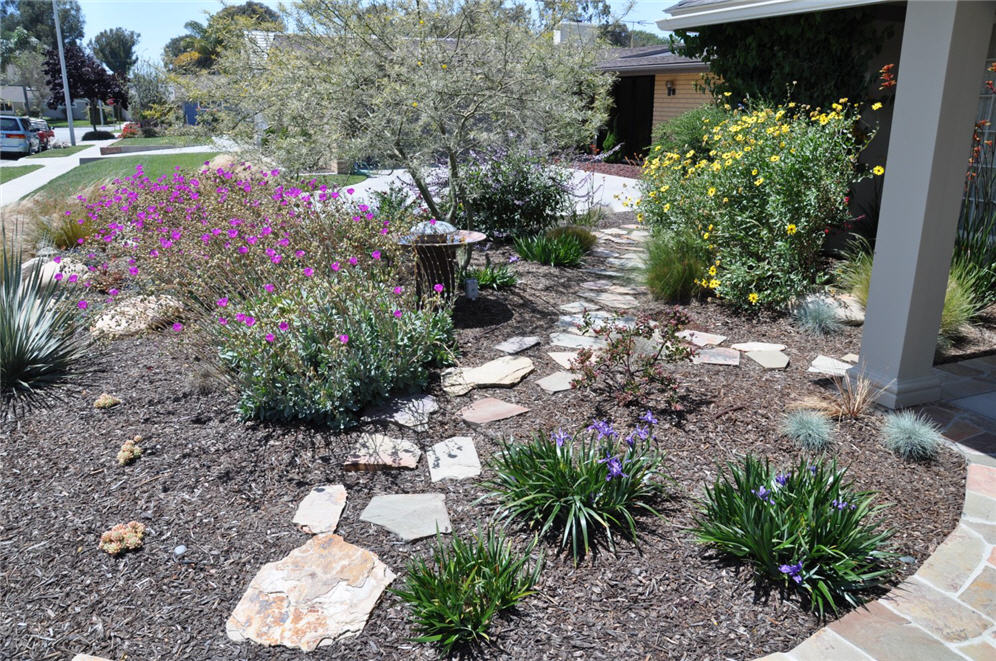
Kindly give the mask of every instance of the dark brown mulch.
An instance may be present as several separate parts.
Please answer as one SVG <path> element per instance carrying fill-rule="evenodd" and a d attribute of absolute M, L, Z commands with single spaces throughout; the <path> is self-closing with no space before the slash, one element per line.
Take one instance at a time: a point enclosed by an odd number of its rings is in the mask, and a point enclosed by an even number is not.
<path fill-rule="evenodd" d="M 203 377 L 203 365 L 170 335 L 159 334 L 111 343 L 93 356 L 91 386 L 73 392 L 65 405 L 28 415 L 17 428 L 0 432 L 3 505 L 0 514 L 0 656 L 5 659 L 65 659 L 77 652 L 132 659 L 304 659 L 300 651 L 232 643 L 225 635 L 224 623 L 256 570 L 307 540 L 290 522 L 297 504 L 315 484 L 344 483 L 350 497 L 338 530 L 347 540 L 372 550 L 400 575 L 409 559 L 430 551 L 432 539 L 406 545 L 385 530 L 359 521 L 359 513 L 374 494 L 444 491 L 455 529 L 467 533 L 489 517 L 491 506 L 473 503 L 483 492 L 477 480 L 430 484 L 425 468 L 403 473 L 344 473 L 339 467 L 358 430 L 339 435 L 306 426 L 242 423 L 232 416 L 233 396 Z M 775 431 L 787 404 L 804 395 L 826 393 L 827 383 L 804 371 L 817 352 L 836 357 L 859 348 L 858 328 L 824 340 L 801 334 L 786 319 L 768 315 L 745 319 L 714 303 L 687 305 L 693 328 L 729 335 L 728 343 L 752 340 L 785 342 L 793 364 L 784 372 L 766 372 L 747 361 L 740 367 L 676 366 L 686 411 L 661 423 L 657 434 L 675 485 L 661 517 L 642 520 L 645 539 L 639 552 L 624 542 L 617 557 L 605 552 L 575 567 L 568 558 L 549 555 L 538 593 L 496 624 L 496 643 L 479 654 L 486 659 L 748 659 L 795 646 L 822 625 L 794 600 L 755 589 L 748 570 L 719 560 L 686 532 L 703 485 L 715 478 L 718 464 L 752 451 L 785 466 L 795 462 L 798 451 Z M 963 459 L 948 449 L 932 464 L 905 464 L 884 450 L 877 439 L 877 414 L 840 424 L 832 453 L 860 488 L 878 490 L 883 501 L 895 504 L 886 514 L 895 550 L 916 560 L 901 566 L 901 577 L 910 574 L 934 549 L 959 520 L 964 484 Z M 455 399 L 445 398 L 436 381 L 429 388 L 442 405 L 426 433 L 403 432 L 425 447 L 452 434 L 474 435 L 482 460 L 493 454 L 499 438 L 524 438 L 536 428 L 575 427 L 588 424 L 598 402 L 574 391 L 549 396 L 531 382 L 560 368 L 547 356 L 548 345 L 527 350 L 538 372 L 514 389 L 484 391 Z M 573 294 L 588 273 L 518 262 L 519 286 L 505 293 L 484 292 L 476 303 L 462 302 L 455 311 L 462 364 L 475 365 L 499 355 L 490 347 L 514 335 L 547 335 L 559 314 L 555 306 L 578 299 Z M 430 659 L 437 656 L 430 646 L 412 643 L 406 608 L 394 595 L 385 594 L 361 635 L 312 653 L 311 658 L 364 659 Z M 532 408 L 529 414 L 477 429 L 468 428 L 455 413 L 475 397 L 488 394 Z M 115 559 L 97 550 L 98 535 L 115 524 L 135 519 L 149 526 L 144 549 Z M 122 442 L 139 433 L 147 453 L 129 468 L 117 467 L 114 456 Z M 122 397 L 123 405 L 100 412 L 91 403 L 103 391 Z M 634 422 L 642 410 L 612 410 L 606 412 L 621 426 Z M 171 552 L 180 543 L 189 549 L 178 561 Z M 648 300 L 644 310 L 653 313 L 662 307 Z"/>
<path fill-rule="evenodd" d="M 641 172 L 641 166 L 637 164 L 625 163 L 608 163 L 592 161 L 576 162 L 571 166 L 579 170 L 629 178 L 635 179 L 639 179 Z"/>

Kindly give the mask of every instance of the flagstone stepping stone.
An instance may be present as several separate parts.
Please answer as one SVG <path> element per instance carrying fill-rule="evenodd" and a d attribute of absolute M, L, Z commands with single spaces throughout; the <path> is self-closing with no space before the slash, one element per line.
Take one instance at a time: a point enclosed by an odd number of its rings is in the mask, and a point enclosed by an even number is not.
<path fill-rule="evenodd" d="M 740 362 L 740 352 L 732 349 L 721 347 L 699 349 L 692 358 L 693 364 L 710 364 L 715 365 L 738 366 Z"/>
<path fill-rule="evenodd" d="M 567 369 L 570 369 L 572 365 L 572 361 L 576 358 L 578 353 L 576 350 L 572 352 L 548 352 L 548 355 L 558 364 Z"/>
<path fill-rule="evenodd" d="M 296 525 L 300 526 L 303 531 L 310 534 L 317 534 L 334 532 L 346 504 L 347 494 L 345 487 L 340 485 L 327 485 L 315 487 L 300 503 L 292 521 Z"/>
<path fill-rule="evenodd" d="M 610 250 L 600 249 L 593 249 L 589 251 L 589 254 L 595 257 L 604 258 L 609 258 L 618 257 L 619 253 Z"/>
<path fill-rule="evenodd" d="M 684 339 L 699 347 L 704 347 L 712 345 L 719 345 L 728 338 L 724 336 L 704 332 L 691 330 L 683 330 L 676 333 L 677 337 Z"/>
<path fill-rule="evenodd" d="M 154 296 L 137 295 L 121 301 L 101 314 L 90 329 L 90 334 L 96 338 L 116 339 L 163 327 L 178 318 L 182 311 L 182 307 L 178 300 L 168 295 Z"/>
<path fill-rule="evenodd" d="M 629 258 L 623 257 L 621 258 L 610 258 L 606 259 L 606 263 L 611 266 L 629 269 L 639 268 L 644 266 L 645 261 L 641 258 Z"/>
<path fill-rule="evenodd" d="M 641 293 L 641 290 L 636 288 L 626 286 L 618 285 L 614 285 L 605 290 L 611 293 L 620 294 L 624 294 L 635 295 Z"/>
<path fill-rule="evenodd" d="M 410 396 L 395 398 L 384 405 L 373 409 L 364 419 L 368 421 L 375 420 L 390 420 L 400 425 L 420 431 L 428 430 L 428 423 L 430 414 L 438 410 L 439 406 L 432 395 L 414 395 Z"/>
<path fill-rule="evenodd" d="M 625 235 L 629 234 L 623 229 L 617 228 L 607 228 L 600 230 L 602 233 L 610 235 Z"/>
<path fill-rule="evenodd" d="M 784 351 L 787 347 L 782 344 L 761 342 L 751 341 L 751 342 L 732 344 L 731 348 L 742 352 L 761 351 Z"/>
<path fill-rule="evenodd" d="M 625 277 L 625 274 L 621 272 L 610 270 L 591 268 L 583 268 L 581 271 L 602 277 L 619 278 Z"/>
<path fill-rule="evenodd" d="M 559 306 L 559 309 L 570 314 L 579 314 L 588 311 L 588 312 L 600 310 L 599 307 L 591 303 L 579 301 Z"/>
<path fill-rule="evenodd" d="M 624 236 L 610 235 L 599 235 L 600 237 L 605 239 L 611 242 L 621 244 L 632 244 L 635 242 L 628 238 Z"/>
<path fill-rule="evenodd" d="M 757 350 L 746 352 L 746 356 L 766 369 L 781 370 L 786 368 L 789 363 L 789 357 L 780 351 L 772 350 Z"/>
<path fill-rule="evenodd" d="M 229 638 L 237 642 L 251 640 L 267 646 L 278 645 L 309 651 L 358 634 L 363 628 L 371 611 L 385 589 L 397 576 L 372 552 L 345 542 L 341 536 L 329 533 L 315 536 L 280 560 L 265 564 L 255 576 L 226 623 L 226 631 Z"/>
<path fill-rule="evenodd" d="M 442 372 L 442 385 L 447 393 L 456 396 L 462 395 L 477 387 L 511 387 L 517 384 L 535 369 L 531 358 L 520 356 L 504 356 L 473 368 L 450 368 Z"/>
<path fill-rule="evenodd" d="M 581 295 L 595 301 L 605 307 L 624 310 L 634 308 L 639 305 L 639 301 L 631 295 L 613 293 L 611 292 L 597 292 L 589 293 L 581 292 Z"/>
<path fill-rule="evenodd" d="M 493 398 L 483 398 L 460 410 L 461 417 L 467 422 L 473 424 L 484 424 L 516 416 L 528 412 L 528 408 Z"/>
<path fill-rule="evenodd" d="M 481 464 L 475 446 L 471 437 L 459 436 L 449 438 L 432 446 L 426 453 L 430 473 L 431 481 L 436 482 L 445 479 L 464 479 L 478 476 L 481 472 Z"/>
<path fill-rule="evenodd" d="M 349 471 L 372 471 L 390 469 L 413 469 L 417 467 L 421 452 L 417 445 L 407 440 L 397 439 L 378 433 L 368 433 L 361 437 L 343 465 L 343 469 Z"/>
<path fill-rule="evenodd" d="M 589 281 L 581 283 L 581 287 L 592 290 L 599 291 L 606 290 L 613 286 L 613 282 L 606 280 L 597 280 L 593 281 Z"/>
<path fill-rule="evenodd" d="M 637 240 L 645 240 L 651 238 L 651 233 L 646 231 L 640 230 L 638 231 L 634 231 L 629 234 L 630 237 Z"/>
<path fill-rule="evenodd" d="M 510 354 L 518 353 L 539 344 L 541 341 L 539 337 L 533 336 L 514 336 L 494 347 L 495 349 Z"/>
<path fill-rule="evenodd" d="M 642 228 L 642 226 L 637 224 L 624 224 L 620 226 L 620 227 L 624 229 L 637 230 Z"/>
<path fill-rule="evenodd" d="M 607 346 L 606 341 L 600 338 L 579 335 L 570 333 L 557 332 L 550 335 L 550 343 L 553 345 L 568 348 L 584 348 L 601 349 Z"/>
<path fill-rule="evenodd" d="M 543 378 L 536 381 L 536 384 L 546 392 L 551 394 L 572 389 L 571 382 L 579 376 L 575 373 L 566 371 L 558 371 Z"/>
<path fill-rule="evenodd" d="M 847 370 L 854 366 L 850 364 L 824 355 L 818 355 L 813 361 L 807 371 L 810 372 L 826 374 L 832 376 L 844 376 Z"/>
<path fill-rule="evenodd" d="M 411 541 L 441 533 L 449 533 L 452 529 L 445 503 L 445 495 L 441 493 L 425 493 L 421 494 L 396 494 L 375 496 L 361 513 L 360 520 L 386 528 L 406 541 Z"/>
<path fill-rule="evenodd" d="M 77 654 L 72 657 L 71 661 L 111 661 L 103 657 L 99 657 L 87 654 L 81 654 Z"/>
<path fill-rule="evenodd" d="M 852 353 L 848 353 L 841 357 L 841 361 L 852 363 L 858 363 L 860 358 L 858 354 Z"/>

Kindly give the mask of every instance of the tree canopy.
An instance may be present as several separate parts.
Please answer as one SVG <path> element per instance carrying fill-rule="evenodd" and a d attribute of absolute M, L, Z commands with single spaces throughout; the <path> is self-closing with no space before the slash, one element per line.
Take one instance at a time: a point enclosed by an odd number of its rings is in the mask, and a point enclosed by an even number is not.
<path fill-rule="evenodd" d="M 279 14 L 269 7 L 253 0 L 241 4 L 228 6 L 209 16 L 205 23 L 193 20 L 188 21 L 184 26 L 188 33 L 172 38 L 164 47 L 163 64 L 170 70 L 184 72 L 201 71 L 209 69 L 214 65 L 223 48 L 226 35 L 237 34 L 249 29 L 280 32 L 286 28 Z"/>
<path fill-rule="evenodd" d="M 128 91 L 122 81 L 116 76 L 107 72 L 103 65 L 92 55 L 86 52 L 78 45 L 74 43 L 65 47 L 65 62 L 70 95 L 73 99 L 82 98 L 90 100 L 92 108 L 99 101 L 111 102 L 124 108 L 128 108 Z M 65 103 L 59 56 L 56 49 L 49 49 L 44 64 L 44 69 L 51 95 L 47 105 L 54 109 Z M 96 127 L 94 116 L 91 113 L 91 123 Z"/>
<path fill-rule="evenodd" d="M 118 27 L 105 30 L 96 35 L 90 43 L 90 48 L 94 55 L 114 73 L 123 79 L 127 79 L 131 69 L 136 63 L 138 58 L 135 53 L 135 48 L 139 38 L 139 33 Z"/>
<path fill-rule="evenodd" d="M 7 39 L 20 27 L 29 35 L 34 38 L 45 48 L 55 48 L 57 44 L 52 5 L 51 1 L 25 0 L 3 0 L 0 4 L 0 37 Z M 82 41 L 84 34 L 84 19 L 78 0 L 57 0 L 61 28 L 64 44 L 77 43 Z"/>

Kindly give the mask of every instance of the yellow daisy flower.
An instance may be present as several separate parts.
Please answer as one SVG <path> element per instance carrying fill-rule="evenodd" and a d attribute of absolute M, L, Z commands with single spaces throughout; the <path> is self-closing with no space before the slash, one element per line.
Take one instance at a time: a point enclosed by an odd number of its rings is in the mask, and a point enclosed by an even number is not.
<path fill-rule="evenodd" d="M 884 174 L 884 167 L 880 166 L 875 166 L 872 170 L 873 174 L 877 176 L 880 176 Z"/>
<path fill-rule="evenodd" d="M 748 299 L 751 304 L 757 304 L 759 299 L 759 297 L 757 293 L 752 293 L 748 294 Z"/>
<path fill-rule="evenodd" d="M 872 110 L 878 110 L 882 108 L 883 104 L 880 102 L 876 102 L 871 106 Z"/>
<path fill-rule="evenodd" d="M 787 234 L 792 235 L 793 235 L 797 232 L 797 228 L 795 224 L 790 224 L 786 226 L 786 230 Z"/>

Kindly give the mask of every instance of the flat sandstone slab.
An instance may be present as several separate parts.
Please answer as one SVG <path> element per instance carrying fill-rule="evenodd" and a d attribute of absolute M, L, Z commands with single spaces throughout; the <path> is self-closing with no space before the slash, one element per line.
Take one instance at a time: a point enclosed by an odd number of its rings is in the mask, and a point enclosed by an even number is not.
<path fill-rule="evenodd" d="M 361 513 L 360 520 L 384 527 L 407 542 L 442 533 L 451 533 L 451 525 L 445 505 L 445 495 L 440 493 L 425 493 L 421 494 L 396 494 L 375 496 Z"/>
<path fill-rule="evenodd" d="M 432 483 L 445 479 L 464 479 L 478 476 L 481 472 L 481 464 L 472 437 L 458 436 L 449 438 L 432 446 L 426 453 Z"/>
<path fill-rule="evenodd" d="M 740 362 L 740 352 L 733 349 L 719 347 L 700 349 L 692 358 L 693 364 L 710 364 L 715 365 L 738 366 Z"/>
<path fill-rule="evenodd" d="M 699 347 L 704 347 L 712 345 L 718 345 L 727 339 L 726 336 L 718 335 L 700 331 L 688 330 L 683 330 L 676 333 L 677 337 L 684 339 Z"/>
<path fill-rule="evenodd" d="M 550 338 L 550 343 L 555 346 L 577 349 L 587 348 L 596 349 L 603 349 L 608 345 L 603 339 L 578 335 L 570 333 L 560 333 L 551 333 Z"/>
<path fill-rule="evenodd" d="M 374 553 L 348 543 L 336 534 L 322 534 L 314 537 L 278 561 L 265 564 L 254 577 L 226 623 L 227 636 L 235 642 L 250 640 L 269 646 L 278 645 L 310 651 L 320 646 L 330 645 L 343 638 L 357 635 L 363 628 L 371 611 L 385 589 L 396 576 Z"/>
<path fill-rule="evenodd" d="M 575 373 L 566 371 L 558 371 L 543 378 L 536 381 L 536 385 L 546 392 L 551 394 L 571 389 L 571 382 L 578 376 Z"/>
<path fill-rule="evenodd" d="M 757 363 L 766 369 L 781 370 L 785 369 L 789 363 L 789 357 L 780 351 L 776 350 L 755 350 L 750 351 L 745 354 L 748 358 Z"/>
<path fill-rule="evenodd" d="M 390 469 L 416 469 L 422 451 L 411 441 L 393 438 L 389 436 L 377 433 L 370 433 L 362 436 L 343 465 L 343 470 L 354 471 L 370 471 Z"/>
<path fill-rule="evenodd" d="M 537 345 L 541 342 L 540 338 L 535 336 L 515 336 L 495 346 L 495 349 L 510 354 L 518 353 Z"/>
<path fill-rule="evenodd" d="M 325 485 L 316 487 L 302 500 L 297 509 L 292 522 L 301 527 L 304 532 L 311 534 L 320 534 L 334 532 L 346 504 L 347 494 L 345 487 L 340 485 Z"/>
<path fill-rule="evenodd" d="M 854 366 L 850 364 L 824 355 L 818 355 L 813 361 L 807 371 L 809 372 L 826 374 L 832 376 L 844 376 L 847 370 Z"/>
<path fill-rule="evenodd" d="M 751 342 L 739 343 L 731 345 L 731 348 L 742 352 L 761 351 L 783 351 L 786 349 L 786 345 L 782 344 L 752 341 Z"/>
<path fill-rule="evenodd" d="M 483 424 L 509 418 L 528 412 L 528 408 L 493 398 L 483 398 L 462 409 L 459 414 L 467 422 L 473 424 Z"/>
<path fill-rule="evenodd" d="M 370 411 L 364 420 L 389 420 L 403 426 L 415 429 L 420 432 L 428 429 L 429 415 L 440 408 L 432 395 L 412 396 L 395 398 L 384 405 Z"/>

